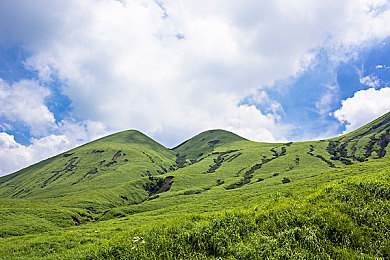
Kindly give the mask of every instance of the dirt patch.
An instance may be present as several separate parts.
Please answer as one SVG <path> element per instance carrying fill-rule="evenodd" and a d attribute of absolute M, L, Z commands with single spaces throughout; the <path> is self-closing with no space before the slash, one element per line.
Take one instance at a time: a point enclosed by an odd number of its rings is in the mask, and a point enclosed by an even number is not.
<path fill-rule="evenodd" d="M 229 185 L 230 186 L 228 186 L 224 188 L 228 190 L 231 189 L 235 189 L 241 187 L 246 184 L 250 183 L 252 178 L 253 178 L 253 173 L 257 170 L 259 170 L 262 166 L 263 165 L 282 156 L 286 155 L 286 149 L 287 148 L 283 147 L 281 149 L 281 153 L 277 153 L 276 148 L 269 149 L 273 154 L 274 155 L 270 158 L 266 158 L 264 155 L 261 163 L 253 165 L 251 168 L 244 173 L 244 178 L 239 181 Z M 237 178 L 239 175 L 245 168 L 242 168 L 236 175 Z M 272 176 L 276 176 L 280 173 L 276 173 Z M 258 181 L 262 181 L 264 179 L 258 179 Z"/>
<path fill-rule="evenodd" d="M 85 174 L 83 178 L 84 178 L 88 175 L 97 173 L 98 171 L 96 167 L 95 169 L 94 169 L 89 172 Z"/>
<path fill-rule="evenodd" d="M 44 181 L 44 182 L 41 186 L 41 188 L 45 188 L 43 187 L 47 186 L 48 183 L 57 176 L 60 172 L 59 171 L 57 172 L 53 175 Z"/>
<path fill-rule="evenodd" d="M 231 162 L 232 161 L 241 155 L 243 153 L 239 153 L 235 154 L 226 159 L 227 162 Z"/>
<path fill-rule="evenodd" d="M 114 164 L 118 162 L 117 161 L 114 161 L 110 162 L 104 165 L 105 167 L 109 167 Z"/>
<path fill-rule="evenodd" d="M 310 156 L 314 156 L 313 151 L 314 153 L 314 146 L 312 145 L 310 145 L 310 149 L 309 152 L 306 153 L 310 155 Z"/>
<path fill-rule="evenodd" d="M 83 180 L 86 176 L 93 174 L 96 174 L 98 172 L 97 168 L 94 168 L 94 169 L 85 174 L 82 178 L 77 181 L 72 183 L 72 185 L 74 185 L 78 183 Z"/>
<path fill-rule="evenodd" d="M 144 186 L 145 190 L 149 192 L 149 197 L 153 196 L 155 195 L 169 190 L 173 182 L 172 179 L 174 178 L 173 176 L 169 176 L 164 179 L 157 177 L 149 176 L 149 181 L 151 181 Z"/>
<path fill-rule="evenodd" d="M 157 194 L 168 191 L 171 188 L 173 181 L 172 181 L 174 177 L 173 176 L 169 176 L 164 179 L 164 182 L 163 186 L 155 193 Z"/>
<path fill-rule="evenodd" d="M 79 158 L 77 157 L 75 157 L 71 159 L 69 164 L 67 165 L 63 171 L 67 171 L 71 170 L 76 166 L 72 164 Z"/>
<path fill-rule="evenodd" d="M 120 155 L 121 157 L 121 151 L 118 151 L 114 156 L 112 159 L 112 161 L 115 161 Z"/>
<path fill-rule="evenodd" d="M 75 217 L 73 215 L 72 218 L 74 222 L 75 225 L 77 226 L 82 224 L 82 222 Z"/>
<path fill-rule="evenodd" d="M 215 159 L 214 160 L 214 164 L 209 166 L 211 167 L 205 172 L 203 173 L 213 173 L 221 166 L 224 161 L 228 161 L 229 162 L 238 157 L 241 153 L 235 154 L 231 156 L 226 159 L 225 158 L 228 154 L 233 153 L 239 151 L 237 150 L 228 150 L 230 151 L 222 152 L 214 152 L 210 154 L 213 155 L 217 155 L 219 156 Z"/>
<path fill-rule="evenodd" d="M 53 171 L 54 175 L 45 180 L 41 186 L 41 188 L 43 188 L 49 184 L 49 183 L 54 181 L 58 179 L 63 174 L 59 174 L 64 171 L 68 171 L 72 170 L 75 166 L 73 163 L 79 158 L 77 157 L 73 157 L 75 158 L 70 159 L 69 163 L 63 170 L 57 171 Z"/>

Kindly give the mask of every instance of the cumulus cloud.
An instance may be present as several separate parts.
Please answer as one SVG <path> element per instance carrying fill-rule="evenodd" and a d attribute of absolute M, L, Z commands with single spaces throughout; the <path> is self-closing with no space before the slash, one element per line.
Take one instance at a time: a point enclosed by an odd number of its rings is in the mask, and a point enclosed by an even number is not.
<path fill-rule="evenodd" d="M 8 134 L 4 132 L 0 132 L 0 176 L 13 172 L 27 166 L 32 163 L 49 157 L 55 154 L 63 151 L 67 148 L 70 148 L 70 144 L 66 137 L 62 135 L 60 136 L 51 135 L 44 137 L 40 139 L 31 139 L 32 143 L 30 145 L 26 146 L 20 144 L 15 141 L 14 136 Z"/>
<path fill-rule="evenodd" d="M 270 113 L 274 118 L 278 119 L 282 118 L 279 116 L 284 113 L 284 111 L 283 107 L 280 103 L 275 100 L 271 99 L 265 90 L 260 90 L 258 92 L 248 96 L 244 101 L 245 104 L 263 107 L 264 109 L 263 113 Z"/>
<path fill-rule="evenodd" d="M 0 79 L 0 118 L 3 118 L 11 122 L 21 122 L 30 127 L 32 135 L 41 136 L 47 134 L 48 130 L 49 129 L 55 126 L 55 119 L 53 114 L 49 110 L 45 104 L 44 99 L 51 94 L 49 90 L 39 85 L 36 81 L 22 80 L 11 85 Z M 7 127 L 7 124 L 3 125 Z"/>
<path fill-rule="evenodd" d="M 325 49 L 338 58 L 350 55 L 359 45 L 382 39 L 390 34 L 388 23 L 390 12 L 387 1 L 375 0 L 288 1 L 284 0 L 266 1 L 201 0 L 196 2 L 175 0 L 165 1 L 137 0 L 120 1 L 112 0 L 57 1 L 41 0 L 31 1 L 0 1 L 0 43 L 21 45 L 31 55 L 25 62 L 26 68 L 37 72 L 40 82 L 49 82 L 53 79 L 61 81 L 66 85 L 61 92 L 71 100 L 72 117 L 77 127 L 77 122 L 99 122 L 93 129 L 108 129 L 112 131 L 135 128 L 147 133 L 165 145 L 174 146 L 185 138 L 209 128 L 224 128 L 259 141 L 283 140 L 289 127 L 279 122 L 278 114 L 284 112 L 277 102 L 270 102 L 265 95 L 260 103 L 271 104 L 270 113 L 258 109 L 250 103 L 246 105 L 240 102 L 247 96 L 279 80 L 299 74 L 308 66 L 319 49 Z M 42 114 L 47 116 L 40 124 L 53 123 L 49 110 Z M 318 106 L 323 107 L 330 103 L 325 96 Z M 49 94 L 41 92 L 41 98 Z M 68 124 L 64 122 L 55 127 Z"/>
<path fill-rule="evenodd" d="M 346 129 L 344 133 L 347 133 L 356 129 L 366 124 L 384 114 L 390 111 L 390 88 L 384 88 L 377 90 L 375 88 L 371 88 L 366 90 L 362 90 L 355 93 L 353 97 L 347 99 L 342 101 L 342 105 L 340 109 L 336 110 L 333 114 L 340 122 L 346 123 Z"/>
<path fill-rule="evenodd" d="M 287 125 L 283 125 L 275 123 L 275 117 L 270 114 L 264 115 L 253 105 L 240 105 L 237 110 L 233 111 L 233 113 L 226 124 L 226 129 L 237 133 L 238 134 L 251 140 L 261 140 L 269 142 L 273 142 L 277 141 L 281 142 L 286 140 L 280 137 L 286 136 L 289 128 Z M 276 139 L 275 136 L 279 136 L 279 139 Z"/>
<path fill-rule="evenodd" d="M 219 106 L 235 113 L 219 113 L 226 121 L 215 120 L 228 127 L 229 116 L 240 111 L 239 101 L 257 89 L 271 84 L 276 80 L 294 75 L 302 71 L 312 58 L 317 48 L 343 48 L 358 45 L 365 41 L 386 37 L 390 30 L 384 21 L 390 17 L 386 2 L 361 0 L 316 2 L 300 1 L 248 1 L 241 3 L 234 1 L 199 1 L 195 3 L 172 0 L 158 3 L 154 1 L 90 1 L 39 1 L 35 2 L 23 1 L 2 4 L 2 12 L 16 9 L 15 16 L 4 16 L 0 35 L 11 34 L 4 38 L 17 42 L 23 42 L 33 54 L 25 63 L 32 69 L 37 71 L 42 80 L 47 80 L 54 76 L 65 82 L 68 86 L 62 91 L 71 99 L 74 115 L 77 119 L 100 121 L 112 129 L 137 128 L 150 134 L 167 129 L 172 125 L 179 129 L 189 113 L 193 118 L 214 117 Z M 207 123 L 198 122 L 188 125 L 187 131 L 195 134 Z M 268 121 L 263 119 L 265 115 L 259 110 L 258 124 L 272 132 L 278 132 L 267 127 Z M 42 36 L 23 35 L 24 28 L 29 28 Z M 172 145 L 181 140 L 166 140 L 162 138 L 161 142 Z M 14 21 L 15 31 L 9 31 L 7 25 Z M 317 105 L 323 107 L 327 101 L 325 96 Z M 29 7 L 33 10 L 31 14 L 21 11 Z M 275 135 L 271 139 L 279 139 L 284 137 Z M 38 9 L 39 5 L 45 5 L 45 9 Z"/>
<path fill-rule="evenodd" d="M 28 166 L 33 163 L 37 162 L 80 145 L 108 134 L 107 130 L 105 128 L 101 123 L 89 121 L 76 123 L 68 121 L 61 121 L 58 125 L 57 131 L 62 133 L 57 135 L 53 134 L 40 138 L 31 138 L 29 145 L 22 145 L 15 140 L 14 136 L 4 132 L 0 132 L 0 176 L 2 176 Z"/>

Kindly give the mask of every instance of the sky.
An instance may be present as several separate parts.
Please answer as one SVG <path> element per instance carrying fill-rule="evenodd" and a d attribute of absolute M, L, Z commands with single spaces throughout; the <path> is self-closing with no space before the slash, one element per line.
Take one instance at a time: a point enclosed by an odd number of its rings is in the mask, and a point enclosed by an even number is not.
<path fill-rule="evenodd" d="M 128 129 L 139 130 L 167 147 L 172 147 L 207 129 L 226 129 L 254 141 L 279 142 L 323 139 L 349 132 L 390 111 L 390 0 L 270 0 L 199 0 L 195 1 L 181 0 L 0 0 L 0 176 L 6 175 L 39 161 L 111 133 Z"/>

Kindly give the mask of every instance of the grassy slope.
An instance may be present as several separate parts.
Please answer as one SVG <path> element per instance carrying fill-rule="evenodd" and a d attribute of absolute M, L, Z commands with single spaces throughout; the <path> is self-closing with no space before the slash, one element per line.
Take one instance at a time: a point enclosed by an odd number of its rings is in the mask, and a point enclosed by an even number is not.
<path fill-rule="evenodd" d="M 149 179 L 148 175 L 156 175 L 160 172 L 167 171 L 176 162 L 173 152 L 152 140 L 138 131 L 126 131 L 100 139 L 49 159 L 10 175 L 0 178 L 0 197 L 24 199 L 23 204 L 33 200 L 32 207 L 36 208 L 34 202 L 45 202 L 58 207 L 63 206 L 63 212 L 70 208 L 77 208 L 84 214 L 77 216 L 78 221 L 86 220 L 83 215 L 88 215 L 90 219 L 97 218 L 109 208 L 128 204 L 139 203 L 149 198 L 149 192 L 143 187 L 156 181 Z M 67 220 L 63 222 L 73 226 L 73 219 L 67 214 Z M 113 161 L 114 155 L 120 151 L 121 155 Z M 15 226 L 19 223 L 22 228 L 27 225 L 20 220 Z M 0 209 L 4 210 L 5 204 L 0 202 Z M 64 170 L 70 164 L 75 166 Z M 97 172 L 87 174 L 96 168 Z M 35 229 L 29 229 L 30 231 L 39 230 L 39 226 Z M 26 212 L 25 216 L 32 216 Z M 113 163 L 107 167 L 108 163 Z"/>
<path fill-rule="evenodd" d="M 238 141 L 247 140 L 233 133 L 223 130 L 218 129 L 216 130 L 211 130 L 203 132 L 184 142 L 176 147 L 171 149 L 180 155 L 185 157 L 188 159 L 197 159 L 203 156 L 208 154 L 213 151 L 215 147 L 223 146 Z"/>
<path fill-rule="evenodd" d="M 350 161 L 364 161 L 370 159 L 377 159 L 386 156 L 390 151 L 390 146 L 388 146 L 390 139 L 390 113 L 388 113 L 368 124 L 350 133 L 330 140 L 330 148 L 329 150 L 333 157 L 338 159 Z"/>
<path fill-rule="evenodd" d="M 77 218 L 87 220 L 87 215 L 102 221 L 85 225 L 69 230 L 67 234 L 80 232 L 87 237 L 96 237 L 92 229 L 107 230 L 94 239 L 82 243 L 76 239 L 75 251 L 83 243 L 88 244 L 93 241 L 107 241 L 109 234 L 113 229 L 108 226 L 129 230 L 135 235 L 138 226 L 144 223 L 159 223 L 169 217 L 177 217 L 190 213 L 203 213 L 202 217 L 216 217 L 215 213 L 204 213 L 232 209 L 260 207 L 270 211 L 273 205 L 276 211 L 281 210 L 278 214 L 283 215 L 282 204 L 274 204 L 274 198 L 293 196 L 297 204 L 306 199 L 305 207 L 312 207 L 308 198 L 314 191 L 313 189 L 333 180 L 364 173 L 367 178 L 376 179 L 375 169 L 379 168 L 387 169 L 389 165 L 389 131 L 390 115 L 388 114 L 350 134 L 324 141 L 280 144 L 258 143 L 246 140 L 226 131 L 218 130 L 207 131 L 198 135 L 170 151 L 138 132 L 128 131 L 107 137 L 75 149 L 65 154 L 75 153 L 67 157 L 63 154 L 30 167 L 15 174 L 0 178 L 0 197 L 24 197 L 24 204 L 32 203 L 31 208 L 40 209 L 34 204 L 47 202 L 63 211 L 64 223 L 71 225 L 70 214 L 78 214 Z M 13 217 L 9 217 L 6 223 L 10 230 L 7 234 L 21 235 L 48 230 L 58 229 L 66 225 L 50 219 L 50 214 L 42 215 L 44 220 L 49 219 L 53 225 L 49 228 L 37 226 L 28 231 L 22 230 L 26 223 L 37 223 L 24 213 L 27 217 L 19 225 L 12 222 Z M 2 254 L 8 254 L 12 247 L 9 241 L 25 241 L 26 250 L 34 247 L 35 239 L 49 237 L 55 241 L 63 239 L 54 233 L 21 238 L 11 238 L 3 239 L 7 249 Z M 78 157 L 76 167 L 59 178 L 43 188 L 39 186 L 52 175 L 52 171 L 63 168 L 74 155 Z M 168 176 L 173 176 L 173 183 L 169 191 L 154 195 L 145 189 L 158 179 L 162 180 Z M 100 167 L 95 165 L 102 160 L 110 162 L 119 149 L 122 153 L 116 163 L 108 167 Z M 109 242 L 119 246 L 121 239 L 128 241 L 130 235 L 122 233 L 119 240 Z M 102 250 L 113 252 L 103 246 L 99 246 L 93 254 L 103 254 Z M 370 161 L 357 165 L 347 165 L 380 157 L 386 159 Z M 95 168 L 99 171 L 82 178 L 88 170 Z M 321 204 L 330 214 L 337 209 Z M 55 252 L 63 250 L 62 246 L 54 242 Z M 205 250 L 205 256 L 219 255 Z M 161 232 L 166 232 L 160 224 L 156 224 Z M 142 177 L 147 175 L 147 171 L 156 178 Z M 231 244 L 232 248 L 238 246 L 237 241 Z M 380 171 L 380 178 L 384 179 L 384 172 Z M 93 150 L 105 151 L 101 153 L 92 153 Z M 188 258 L 191 250 L 183 253 Z M 282 180 L 287 179 L 291 182 L 283 184 Z M 17 193 L 24 188 L 30 191 Z M 46 249 L 37 253 L 47 254 Z M 77 184 L 73 185 L 74 180 L 80 180 Z M 190 225 L 190 231 L 197 228 Z M 181 242 L 172 239 L 171 243 Z M 6 205 L 0 202 L 0 208 Z M 375 240 L 382 241 L 382 236 Z M 126 196 L 127 201 L 120 197 Z M 366 207 L 371 210 L 371 204 Z M 359 210 L 356 204 L 354 210 Z"/>
<path fill-rule="evenodd" d="M 0 256 L 16 259 L 59 259 L 179 259 L 197 258 L 202 259 L 214 259 L 220 257 L 224 259 L 284 259 L 288 258 L 303 259 L 387 259 L 390 255 L 390 221 L 388 217 L 390 209 L 390 166 L 389 159 L 381 159 L 326 171 L 321 175 L 276 187 L 274 191 L 252 205 L 247 205 L 246 209 L 239 208 L 211 213 L 189 214 L 159 220 L 159 216 L 137 217 L 137 225 L 131 225 L 133 216 L 88 224 L 75 228 L 64 229 L 60 232 L 52 232 L 20 237 L 1 239 Z M 188 211 L 196 211 L 196 206 L 190 205 Z"/>
<path fill-rule="evenodd" d="M 0 237 L 18 236 L 33 233 L 37 233 L 57 230 L 60 228 L 71 226 L 88 221 L 91 217 L 86 210 L 79 209 L 65 208 L 52 204 L 20 199 L 8 199 L 0 198 L 0 220 L 1 224 Z"/>

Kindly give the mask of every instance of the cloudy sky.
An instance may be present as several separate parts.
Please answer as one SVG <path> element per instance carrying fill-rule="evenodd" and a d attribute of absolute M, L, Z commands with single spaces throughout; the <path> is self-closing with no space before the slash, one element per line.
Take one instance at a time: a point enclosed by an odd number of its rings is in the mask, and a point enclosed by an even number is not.
<path fill-rule="evenodd" d="M 388 0 L 272 0 L 196 0 L 72 0 L 0 0 L 0 177 L 33 163 L 107 134 L 126 129 L 138 129 L 166 146 L 171 147 L 204 130 L 218 128 L 229 130 L 252 140 L 269 142 L 311 140 L 335 136 L 355 129 L 390 110 L 390 4 Z"/>

